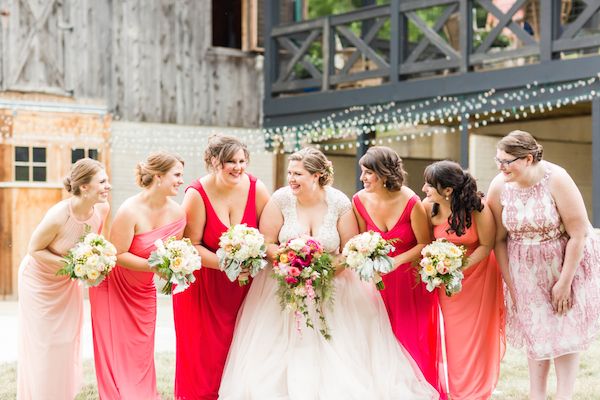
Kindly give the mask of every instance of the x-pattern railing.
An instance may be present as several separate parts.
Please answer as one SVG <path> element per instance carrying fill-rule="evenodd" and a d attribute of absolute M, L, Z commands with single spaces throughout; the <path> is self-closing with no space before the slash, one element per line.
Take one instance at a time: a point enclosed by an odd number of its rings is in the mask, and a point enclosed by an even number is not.
<path fill-rule="evenodd" d="M 271 95 L 308 89 L 325 91 L 335 89 L 337 84 L 377 77 L 392 82 L 427 73 L 467 72 L 477 66 L 513 58 L 527 58 L 525 62 L 546 62 L 559 57 L 563 52 L 600 46 L 600 33 L 580 34 L 592 17 L 600 12 L 600 0 L 584 0 L 586 8 L 567 25 L 560 22 L 560 0 L 543 0 L 535 3 L 541 18 L 540 30 L 535 36 L 525 30 L 521 21 L 516 20 L 515 15 L 525 9 L 532 0 L 517 0 L 505 13 L 491 0 L 392 0 L 390 5 L 363 8 L 349 13 L 275 27 L 270 32 L 272 51 L 266 56 L 275 57 L 276 73 L 271 78 Z M 492 16 L 497 22 L 478 45 L 474 45 L 473 13 L 475 6 Z M 519 45 L 512 48 L 494 48 L 495 41 L 507 31 L 518 40 Z M 451 20 L 458 24 L 458 46 L 451 43 L 447 29 Z M 422 17 L 422 13 L 434 7 L 444 8 L 435 19 L 428 22 Z M 361 58 L 369 63 L 370 69 L 357 71 L 354 67 Z M 409 26 L 418 31 L 418 39 L 412 43 L 409 39 Z M 345 50 L 342 67 L 334 67 L 340 60 L 340 44 Z M 389 21 L 391 34 L 386 37 L 382 35 L 383 26 Z M 298 77 L 296 71 L 300 68 L 305 71 L 304 77 Z M 315 60 L 315 48 L 319 56 Z"/>

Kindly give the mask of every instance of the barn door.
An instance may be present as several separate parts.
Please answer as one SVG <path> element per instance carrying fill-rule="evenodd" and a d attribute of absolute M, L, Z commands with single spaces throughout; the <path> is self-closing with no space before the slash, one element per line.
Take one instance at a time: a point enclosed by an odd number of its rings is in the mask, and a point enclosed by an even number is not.
<path fill-rule="evenodd" d="M 2 4 L 1 14 L 2 26 L 2 85 L 4 90 L 33 91 L 60 94 L 69 94 L 65 64 L 65 34 L 71 30 L 66 17 L 67 10 L 65 3 L 70 0 L 0 0 Z"/>

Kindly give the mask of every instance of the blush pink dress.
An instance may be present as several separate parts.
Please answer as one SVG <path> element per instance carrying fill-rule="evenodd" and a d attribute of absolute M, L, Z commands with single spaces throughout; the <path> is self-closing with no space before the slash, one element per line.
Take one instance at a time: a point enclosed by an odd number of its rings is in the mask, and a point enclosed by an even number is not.
<path fill-rule="evenodd" d="M 516 290 L 517 312 L 508 306 L 508 341 L 517 347 L 526 347 L 529 358 L 538 360 L 555 358 L 559 356 L 584 350 L 597 336 L 600 329 L 600 244 L 598 238 L 590 225 L 583 256 L 576 270 L 572 285 L 573 306 L 564 317 L 554 313 L 551 304 L 551 289 L 558 279 L 562 268 L 568 237 L 548 186 L 551 172 L 547 170 L 546 174 L 538 184 L 527 188 L 520 188 L 513 184 L 507 183 L 501 195 L 502 213 L 502 221 L 508 233 L 507 245 L 510 274 Z M 509 302 L 511 296 L 506 296 Z"/>
<path fill-rule="evenodd" d="M 100 399 L 107 400 L 119 399 L 126 400 L 144 399 L 149 400 L 159 398 L 156 386 L 156 378 L 154 358 L 154 347 L 156 316 L 156 288 L 153 280 L 154 272 L 134 271 L 117 265 L 105 281 L 97 287 L 90 289 L 90 294 L 96 375 Z M 158 239 L 163 239 L 180 234 L 184 230 L 186 219 L 182 218 L 148 232 L 135 235 L 128 252 L 147 259 L 155 248 L 154 242 Z"/>
<path fill-rule="evenodd" d="M 501 275 L 493 251 L 490 255 L 464 272 L 463 286 L 460 292 L 448 297 L 443 290 L 438 290 L 443 318 L 448 378 L 448 397 L 453 400 L 486 400 L 490 398 L 498 382 L 500 363 L 505 351 L 505 337 L 504 333 L 505 317 L 503 290 Z M 449 223 L 434 226 L 434 237 L 447 239 L 454 244 L 466 246 L 468 256 L 480 245 L 476 225 L 473 217 L 473 223 L 462 236 L 446 232 Z"/>
<path fill-rule="evenodd" d="M 41 264 L 28 254 L 19 266 L 18 285 L 19 294 L 18 313 L 19 329 L 18 348 L 17 399 L 22 400 L 48 399 L 65 400 L 72 400 L 80 390 L 82 381 L 81 356 L 81 341 L 80 337 L 83 320 L 83 290 L 80 284 L 64 276 L 56 276 L 57 267 Z M 88 220 L 77 220 L 73 215 L 69 201 L 69 217 L 48 249 L 55 254 L 63 256 L 84 236 L 86 225 L 90 227 L 92 232 L 100 232 L 102 228 L 102 218 L 96 209 Z"/>
<path fill-rule="evenodd" d="M 430 384 L 440 392 L 442 392 L 439 369 L 439 305 L 437 292 L 428 292 L 423 283 L 417 281 L 415 269 L 409 262 L 400 266 L 394 271 L 382 277 L 386 289 L 379 291 L 385 304 L 395 336 L 410 354 L 415 361 Z M 366 223 L 367 230 L 379 232 L 385 240 L 398 239 L 394 243 L 395 250 L 388 255 L 393 257 L 410 249 L 416 245 L 417 241 L 412 228 L 410 216 L 414 206 L 420 200 L 416 195 L 409 199 L 405 208 L 396 224 L 388 231 L 382 231 L 373 221 L 357 194 L 353 196 L 352 200 L 357 210 Z"/>

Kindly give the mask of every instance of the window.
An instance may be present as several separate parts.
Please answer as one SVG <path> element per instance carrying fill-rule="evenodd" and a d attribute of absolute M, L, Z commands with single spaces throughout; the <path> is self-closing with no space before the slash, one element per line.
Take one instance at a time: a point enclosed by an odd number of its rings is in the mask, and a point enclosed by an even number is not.
<path fill-rule="evenodd" d="M 47 182 L 46 148 L 42 147 L 33 147 L 15 146 L 15 153 L 14 163 L 15 169 L 15 181 L 42 182 Z"/>
<path fill-rule="evenodd" d="M 249 51 L 257 51 L 262 52 L 264 49 L 264 0 L 242 0 L 242 50 Z M 283 24 L 295 21 L 300 21 L 306 19 L 308 10 L 308 0 L 276 0 L 280 1 L 279 6 L 280 13 L 279 18 L 279 23 Z"/>
<path fill-rule="evenodd" d="M 241 49 L 242 33 L 242 0 L 212 0 L 212 45 L 218 47 L 224 47 Z"/>
<path fill-rule="evenodd" d="M 99 153 L 98 149 L 89 149 L 79 148 L 75 148 L 71 150 L 71 162 L 74 163 L 81 159 L 88 157 L 89 158 L 96 160 L 98 160 Z"/>

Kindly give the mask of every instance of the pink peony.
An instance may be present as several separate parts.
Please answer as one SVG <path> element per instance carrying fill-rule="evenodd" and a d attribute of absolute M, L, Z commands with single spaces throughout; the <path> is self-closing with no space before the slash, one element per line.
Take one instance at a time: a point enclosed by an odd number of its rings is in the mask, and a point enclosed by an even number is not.
<path fill-rule="evenodd" d="M 297 268 L 293 266 L 291 267 L 290 267 L 288 271 L 291 276 L 296 277 L 300 275 L 300 269 Z"/>

